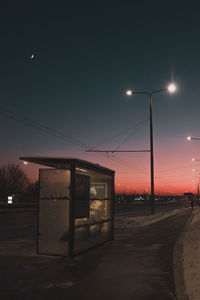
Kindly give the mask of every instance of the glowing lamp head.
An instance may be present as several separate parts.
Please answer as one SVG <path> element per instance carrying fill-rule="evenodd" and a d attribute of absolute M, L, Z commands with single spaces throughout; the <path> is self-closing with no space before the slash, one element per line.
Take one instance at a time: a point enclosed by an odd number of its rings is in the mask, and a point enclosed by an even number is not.
<path fill-rule="evenodd" d="M 193 163 L 195 160 L 195 158 L 192 158 Z"/>
<path fill-rule="evenodd" d="M 24 161 L 24 165 L 27 165 L 29 163 L 26 161 Z"/>
<path fill-rule="evenodd" d="M 189 142 L 191 140 L 191 136 L 188 136 L 187 139 Z"/>
<path fill-rule="evenodd" d="M 126 95 L 130 96 L 134 94 L 133 93 L 131 90 L 127 90 L 126 93 Z"/>
<path fill-rule="evenodd" d="M 171 93 L 174 93 L 176 91 L 176 87 L 175 84 L 171 83 L 168 87 L 168 91 Z"/>

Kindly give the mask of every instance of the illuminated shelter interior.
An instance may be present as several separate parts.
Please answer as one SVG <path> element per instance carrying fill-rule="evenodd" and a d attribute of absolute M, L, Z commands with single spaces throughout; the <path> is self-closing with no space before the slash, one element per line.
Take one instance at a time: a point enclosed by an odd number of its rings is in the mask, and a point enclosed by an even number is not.
<path fill-rule="evenodd" d="M 22 160 L 51 167 L 39 170 L 40 193 L 39 198 L 37 252 L 39 254 L 45 254 L 67 256 L 72 256 L 107 241 L 113 239 L 114 225 L 114 171 L 96 164 L 82 160 L 74 158 L 38 157 L 19 157 Z"/>

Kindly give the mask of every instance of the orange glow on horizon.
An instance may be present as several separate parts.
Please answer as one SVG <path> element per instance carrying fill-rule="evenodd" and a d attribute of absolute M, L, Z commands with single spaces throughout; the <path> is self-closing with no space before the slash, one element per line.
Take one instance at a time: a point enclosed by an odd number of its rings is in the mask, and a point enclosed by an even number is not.
<path fill-rule="evenodd" d="M 155 178 L 155 194 L 160 195 L 182 195 L 186 192 L 191 192 L 196 193 L 197 190 L 198 178 L 195 179 L 193 170 L 189 170 L 189 176 L 183 176 L 179 178 L 179 174 L 174 177 L 167 174 L 166 178 L 157 176 Z M 123 174 L 116 173 L 115 184 L 115 193 L 136 194 L 151 194 L 150 181 L 150 174 L 145 174 L 140 177 L 139 178 L 137 174 L 131 175 L 128 174 L 127 176 L 123 177 Z M 34 170 L 25 170 L 31 182 L 34 182 L 38 180 L 39 173 L 38 169 L 34 167 Z"/>
<path fill-rule="evenodd" d="M 155 141 L 154 154 L 154 184 L 155 194 L 167 194 L 182 195 L 186 192 L 196 193 L 200 175 L 200 161 L 192 161 L 193 156 L 199 158 L 199 144 L 189 143 L 186 141 L 184 136 L 178 137 L 169 138 L 161 142 L 158 138 L 154 140 L 159 142 L 158 146 Z M 116 193 L 146 193 L 151 194 L 150 181 L 150 163 L 148 154 L 132 154 L 126 153 L 118 156 L 121 160 L 127 162 L 125 165 L 121 164 L 106 157 L 101 157 L 87 152 L 82 158 L 79 153 L 74 153 L 74 157 L 78 157 L 85 160 L 100 164 L 102 166 L 115 170 L 115 189 Z M 46 168 L 43 166 L 36 165 L 31 163 L 22 167 L 32 182 L 37 181 L 39 173 L 38 168 Z M 61 153 L 54 153 L 55 156 L 65 156 Z M 192 171 L 193 167 L 197 172 Z"/>

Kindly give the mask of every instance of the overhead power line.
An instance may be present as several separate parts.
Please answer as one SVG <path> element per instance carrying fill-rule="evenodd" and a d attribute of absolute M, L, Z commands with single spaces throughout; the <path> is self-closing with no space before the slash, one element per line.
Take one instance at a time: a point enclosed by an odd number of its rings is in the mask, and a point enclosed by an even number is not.
<path fill-rule="evenodd" d="M 95 149 L 97 150 L 93 149 L 95 150 L 91 149 L 87 149 L 89 150 L 86 150 L 86 152 L 97 152 L 101 153 L 101 152 L 105 153 L 109 153 L 124 152 L 136 152 L 134 153 L 139 152 L 150 152 L 150 150 L 101 150 Z"/>
<path fill-rule="evenodd" d="M 54 129 L 51 128 L 43 125 L 30 119 L 29 119 L 18 113 L 16 113 L 1 106 L 0 109 L 0 113 L 5 115 L 10 118 L 14 119 L 17 121 L 24 123 L 24 124 L 41 131 L 54 136 L 59 137 L 59 138 L 71 143 L 79 146 L 85 149 L 91 146 L 80 141 L 72 137 L 67 136 Z"/>
<path fill-rule="evenodd" d="M 102 142 L 98 144 L 93 147 L 90 148 L 92 149 L 96 149 L 96 148 L 105 144 L 111 141 L 117 137 L 118 137 L 133 129 L 135 129 L 141 126 L 142 125 L 143 127 L 144 123 L 145 123 L 150 119 L 148 118 L 146 119 L 138 122 L 138 123 L 131 126 L 124 130 L 123 130 L 120 132 L 106 139 Z M 128 138 L 133 135 L 136 131 L 136 130 L 128 136 Z M 127 141 L 127 137 L 126 140 L 121 143 L 124 144 L 125 141 Z M 119 147 L 120 146 L 116 147 L 119 148 Z M 120 145 L 121 147 L 121 144 Z"/>
<path fill-rule="evenodd" d="M 15 120 L 15 121 L 20 122 L 28 126 L 33 128 L 50 135 L 63 140 L 69 143 L 71 143 L 82 148 L 83 149 L 93 148 L 94 149 L 92 146 L 82 142 L 77 139 L 76 138 L 67 136 L 63 134 L 56 130 L 41 124 L 30 119 L 26 117 L 21 114 L 14 112 L 4 107 L 0 106 L 0 114 L 5 115 L 5 116 Z M 108 154 L 99 153 L 100 156 L 106 157 L 118 163 L 127 167 L 131 167 L 129 163 L 118 158 L 112 155 Z"/>
<path fill-rule="evenodd" d="M 142 121 L 138 123 L 136 127 L 133 129 L 135 129 L 134 132 L 132 132 L 118 145 L 119 146 L 115 148 L 115 150 L 119 150 L 121 146 L 125 144 L 137 131 L 137 130 L 143 126 L 148 120 L 149 122 L 149 118 L 147 119 Z M 137 151 L 139 152 L 144 152 L 142 151 Z M 118 152 L 120 151 L 115 151 Z M 136 152 L 136 151 L 132 151 L 135 152 Z M 128 152 L 127 150 L 126 152 Z"/>
<path fill-rule="evenodd" d="M 86 150 L 86 152 L 90 152 L 107 153 L 117 153 L 130 152 L 134 153 L 146 152 L 150 152 L 150 150 L 119 150 L 121 146 L 127 142 L 130 137 L 134 135 L 136 131 L 136 128 L 138 128 L 144 125 L 149 119 L 144 119 L 146 120 L 141 121 L 137 124 L 128 128 L 129 129 L 124 130 L 120 133 L 111 137 L 111 138 L 106 140 L 106 142 L 111 141 L 113 138 L 118 137 L 121 135 L 134 128 L 135 130 L 135 131 L 128 135 L 115 149 L 111 150 L 109 150 L 97 149 L 97 147 L 105 143 L 105 142 L 99 144 L 94 147 L 91 148 Z"/>

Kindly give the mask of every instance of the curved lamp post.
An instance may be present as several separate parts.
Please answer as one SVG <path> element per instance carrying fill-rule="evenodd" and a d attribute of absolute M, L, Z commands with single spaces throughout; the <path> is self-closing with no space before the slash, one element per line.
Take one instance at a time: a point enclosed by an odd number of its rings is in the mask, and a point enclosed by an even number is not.
<path fill-rule="evenodd" d="M 176 87 L 172 82 L 167 88 L 158 90 L 150 91 L 152 92 L 142 91 L 140 92 L 129 90 L 126 91 L 127 96 L 131 96 L 135 94 L 143 95 L 147 95 L 149 99 L 150 117 L 150 161 L 151 179 L 151 204 L 152 214 L 156 213 L 155 212 L 155 205 L 154 186 L 154 161 L 153 142 L 153 128 L 152 109 L 152 95 L 155 94 L 164 92 L 168 91 L 169 93 L 173 93 L 176 91 Z"/>

